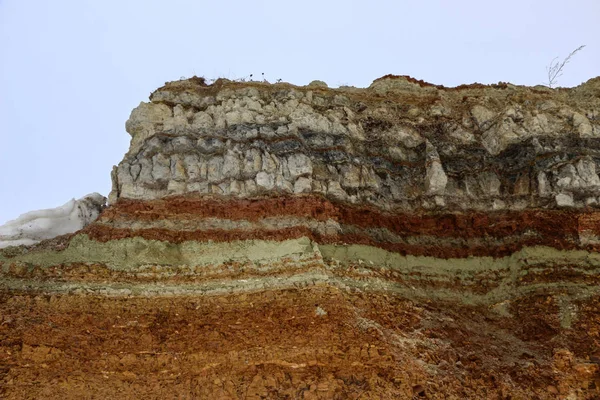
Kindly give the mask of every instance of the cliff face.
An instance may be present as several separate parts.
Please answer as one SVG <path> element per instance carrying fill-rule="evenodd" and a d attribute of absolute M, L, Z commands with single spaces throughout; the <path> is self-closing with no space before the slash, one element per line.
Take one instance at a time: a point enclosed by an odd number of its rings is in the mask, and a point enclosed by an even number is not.
<path fill-rule="evenodd" d="M 200 79 L 169 83 L 152 94 L 150 103 L 143 103 L 132 112 L 126 128 L 132 136 L 131 148 L 114 173 L 113 203 L 118 198 L 150 200 L 170 195 L 205 194 L 245 198 L 267 195 L 319 194 L 330 200 L 351 204 L 373 206 L 382 210 L 413 212 L 434 209 L 445 211 L 490 210 L 596 206 L 600 192 L 600 180 L 596 172 L 600 133 L 600 81 L 593 80 L 575 89 L 556 91 L 500 85 L 493 87 L 468 86 L 463 88 L 447 89 L 424 85 L 402 77 L 377 79 L 368 89 L 326 89 L 322 87 L 292 87 L 288 85 L 240 84 L 220 81 L 205 87 Z"/>
<path fill-rule="evenodd" d="M 97 221 L 71 236 L 54 239 L 32 248 L 13 248 L 0 252 L 3 285 L 13 307 L 75 323 L 56 310 L 85 307 L 109 320 L 124 301 L 133 308 L 124 312 L 137 323 L 119 345 L 103 347 L 104 354 L 131 348 L 130 369 L 99 356 L 92 368 L 117 371 L 110 377 L 132 395 L 146 391 L 141 373 L 153 375 L 153 364 L 139 355 L 180 352 L 183 388 L 167 382 L 156 389 L 208 397 L 357 398 L 361 396 L 455 398 L 594 398 L 600 383 L 595 354 L 600 351 L 598 308 L 600 221 L 600 77 L 572 89 L 527 88 L 506 84 L 443 88 L 405 77 L 385 76 L 365 89 L 350 88 L 330 89 L 318 82 L 305 86 L 219 80 L 208 86 L 201 77 L 168 83 L 135 109 L 125 127 L 132 137 L 130 149 L 114 172 L 110 204 Z M 31 293 L 52 293 L 56 303 L 32 305 Z M 125 300 L 89 300 L 89 294 L 130 297 Z M 92 389 L 110 396 L 112 389 L 97 383 Z M 5 374 L 14 381 L 23 370 L 16 367 Z M 56 348 L 69 349 L 67 333 Z M 129 371 L 137 376 L 128 380 L 119 375 Z M 146 343 L 133 340 L 141 335 L 150 335 Z M 88 320 L 88 331 L 101 328 Z M 51 358 L 67 364 L 68 357 Z"/>

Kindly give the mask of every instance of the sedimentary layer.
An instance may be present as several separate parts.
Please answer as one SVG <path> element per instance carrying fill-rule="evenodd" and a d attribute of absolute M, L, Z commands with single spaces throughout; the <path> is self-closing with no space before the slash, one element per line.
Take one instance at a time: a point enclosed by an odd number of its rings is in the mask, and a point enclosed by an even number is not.
<path fill-rule="evenodd" d="M 403 77 L 385 76 L 365 89 L 349 88 L 330 89 L 318 81 L 303 88 L 291 85 L 219 80 L 209 86 L 200 78 L 167 83 L 133 111 L 125 127 L 132 137 L 130 150 L 114 171 L 110 205 L 97 220 L 75 235 L 38 248 L 5 251 L 0 257 L 1 267 L 14 288 L 36 276 L 69 281 L 85 270 L 90 283 L 106 278 L 112 282 L 157 279 L 211 287 L 256 288 L 242 282 L 250 276 L 281 288 L 319 280 L 337 285 L 360 286 L 363 279 L 376 283 L 372 287 L 404 291 L 408 286 L 423 289 L 410 296 L 497 301 L 533 291 L 595 294 L 600 226 L 596 209 L 600 186 L 596 167 L 600 137 L 598 119 L 600 84 L 598 77 L 574 89 L 551 90 L 502 84 L 490 86 L 472 85 L 449 89 Z"/>
<path fill-rule="evenodd" d="M 350 87 L 331 89 L 319 81 L 306 86 L 218 80 L 209 86 L 202 77 L 167 83 L 133 111 L 125 127 L 132 137 L 130 149 L 113 171 L 110 203 L 97 220 L 77 232 L 34 245 L 0 249 L 0 289 L 6 296 L 0 330 L 6 329 L 6 359 L 16 366 L 4 371 L 9 395 L 50 396 L 53 378 L 42 370 L 84 361 L 63 339 L 50 340 L 39 328 L 18 346 L 13 339 L 26 334 L 12 321 L 25 318 L 24 310 L 35 310 L 38 319 L 84 326 L 98 344 L 94 347 L 77 331 L 84 348 L 99 352 L 87 371 L 111 382 L 110 388 L 92 379 L 93 392 L 115 397 L 114 386 L 126 393 L 145 393 L 149 381 L 160 381 L 159 391 L 227 398 L 401 398 L 420 397 L 443 398 L 594 398 L 600 386 L 597 312 L 600 283 L 600 177 L 596 171 L 600 156 L 600 77 L 572 89 L 529 88 L 506 84 L 444 88 L 405 77 L 385 76 L 364 90 Z M 26 374 L 39 376 L 43 385 L 19 392 Z M 61 388 L 61 398 L 82 394 L 79 385 Z M 94 317 L 131 330 L 117 334 Z M 161 381 L 163 370 L 181 377 L 181 382 Z M 116 337 L 127 338 L 111 347 L 104 345 Z M 144 339 L 134 345 L 128 344 L 132 337 Z M 119 323 L 120 314 L 127 315 L 128 323 Z"/>

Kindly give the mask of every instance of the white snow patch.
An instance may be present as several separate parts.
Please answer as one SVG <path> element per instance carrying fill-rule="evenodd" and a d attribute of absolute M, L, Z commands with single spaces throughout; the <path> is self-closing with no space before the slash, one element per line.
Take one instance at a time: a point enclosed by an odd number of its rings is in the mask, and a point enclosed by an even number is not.
<path fill-rule="evenodd" d="M 0 249 L 10 246 L 31 245 L 46 239 L 50 239 L 60 235 L 76 232 L 95 220 L 105 206 L 107 198 L 97 193 L 91 193 L 78 200 L 73 199 L 61 206 L 51 209 L 33 211 L 23 214 L 16 219 L 9 221 L 0 227 Z"/>

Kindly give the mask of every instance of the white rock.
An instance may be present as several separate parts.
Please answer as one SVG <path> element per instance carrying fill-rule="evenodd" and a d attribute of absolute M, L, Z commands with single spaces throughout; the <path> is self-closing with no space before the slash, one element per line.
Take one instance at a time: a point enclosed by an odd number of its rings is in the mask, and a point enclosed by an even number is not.
<path fill-rule="evenodd" d="M 428 195 L 443 195 L 448 181 L 447 176 L 443 168 L 437 150 L 428 140 L 426 143 L 426 166 L 425 189 Z"/>
<path fill-rule="evenodd" d="M 401 142 L 404 146 L 408 148 L 412 148 L 416 147 L 420 145 L 424 142 L 424 139 L 414 128 L 405 126 L 400 126 L 391 132 L 392 137 Z"/>
<path fill-rule="evenodd" d="M 132 175 L 131 174 L 131 170 L 130 166 L 127 162 L 123 162 L 118 165 L 117 169 L 118 179 L 120 183 L 132 183 L 134 180 Z"/>
<path fill-rule="evenodd" d="M 229 192 L 230 193 L 234 195 L 238 195 L 243 193 L 244 189 L 244 183 L 241 181 L 236 180 L 232 180 L 230 183 Z"/>
<path fill-rule="evenodd" d="M 574 207 L 574 200 L 572 194 L 568 193 L 560 193 L 555 196 L 555 198 L 557 206 L 562 207 Z"/>
<path fill-rule="evenodd" d="M 346 164 L 341 167 L 341 171 L 340 171 L 342 182 L 342 186 L 346 188 L 351 188 L 355 189 L 360 187 L 361 183 L 361 167 L 353 164 Z"/>
<path fill-rule="evenodd" d="M 471 110 L 471 114 L 477 124 L 482 131 L 489 128 L 496 114 L 488 109 L 480 105 L 475 105 Z"/>
<path fill-rule="evenodd" d="M 278 158 L 275 156 L 270 155 L 267 151 L 262 156 L 262 165 L 261 169 L 266 172 L 271 173 L 276 172 L 280 164 Z"/>
<path fill-rule="evenodd" d="M 206 112 L 200 111 L 194 115 L 191 127 L 194 130 L 200 133 L 204 133 L 213 129 L 215 124 L 211 115 Z"/>
<path fill-rule="evenodd" d="M 328 182 L 327 191 L 327 195 L 332 197 L 336 199 L 342 199 L 342 200 L 347 198 L 347 194 L 341 186 L 339 182 L 337 181 L 330 181 Z"/>
<path fill-rule="evenodd" d="M 576 165 L 577 172 L 579 176 L 583 182 L 583 185 L 587 188 L 600 186 L 600 179 L 596 171 L 596 166 L 595 162 L 591 157 L 587 156 L 579 160 Z"/>
<path fill-rule="evenodd" d="M 210 187 L 210 193 L 218 195 L 222 195 L 226 194 L 224 190 L 225 189 L 229 190 L 229 185 L 225 184 L 225 182 L 224 182 L 220 184 L 210 184 L 209 189 Z"/>
<path fill-rule="evenodd" d="M 294 193 L 308 193 L 311 191 L 312 185 L 312 178 L 308 177 L 299 177 L 294 184 Z"/>
<path fill-rule="evenodd" d="M 538 190 L 540 197 L 546 197 L 551 195 L 551 186 L 549 181 L 545 173 L 546 172 L 540 171 L 538 174 Z"/>
<path fill-rule="evenodd" d="M 307 175 L 311 175 L 313 171 L 312 162 L 309 157 L 305 155 L 300 153 L 290 155 L 287 159 L 287 164 L 291 179 L 295 179 L 300 176 Z"/>
<path fill-rule="evenodd" d="M 578 161 L 575 165 L 571 164 L 567 164 L 560 169 L 557 181 L 557 186 L 563 189 L 567 189 L 571 190 L 578 189 L 596 189 L 600 188 L 600 179 L 596 173 L 596 166 L 594 160 L 589 157 L 584 157 Z"/>
<path fill-rule="evenodd" d="M 241 169 L 241 165 L 240 160 L 237 154 L 230 150 L 228 150 L 224 157 L 223 165 L 222 170 L 222 174 L 224 178 L 235 178 L 239 176 Z"/>
<path fill-rule="evenodd" d="M 289 193 L 293 193 L 294 189 L 292 184 L 281 176 L 282 175 L 277 175 L 275 178 L 275 186 L 278 190 Z"/>
<path fill-rule="evenodd" d="M 151 196 L 147 193 L 147 189 L 141 185 L 129 183 L 119 183 L 119 198 L 140 199 L 145 199 Z M 109 201 L 115 202 L 117 197 L 113 197 L 117 194 L 112 191 L 109 197 Z"/>
<path fill-rule="evenodd" d="M 588 118 L 580 113 L 574 113 L 572 118 L 573 120 L 573 125 L 578 132 L 581 138 L 589 138 L 598 137 L 594 133 L 593 127 Z"/>
<path fill-rule="evenodd" d="M 242 122 L 242 118 L 241 114 L 238 110 L 234 110 L 225 114 L 225 120 L 227 124 L 227 126 L 233 126 L 241 123 Z"/>
<path fill-rule="evenodd" d="M 481 141 L 483 146 L 491 155 L 495 156 L 499 154 L 511 144 L 513 143 L 517 143 L 524 139 L 527 136 L 522 136 L 520 131 L 516 125 L 512 120 L 505 120 L 500 124 L 495 126 L 491 129 L 487 130 L 481 137 Z"/>
<path fill-rule="evenodd" d="M 256 182 L 257 188 L 265 190 L 270 190 L 274 188 L 275 184 L 275 179 L 273 174 L 272 173 L 268 173 L 264 171 L 260 171 L 256 176 Z"/>
<path fill-rule="evenodd" d="M 222 156 L 215 156 L 210 159 L 207 164 L 207 178 L 209 182 L 217 182 L 222 180 L 222 170 L 224 161 Z"/>
<path fill-rule="evenodd" d="M 173 117 L 165 120 L 163 126 L 163 131 L 168 133 L 175 134 L 185 132 L 190 130 L 190 127 L 186 113 L 182 106 L 179 104 L 173 108 Z"/>
<path fill-rule="evenodd" d="M 133 181 L 135 181 L 139 178 L 141 170 L 141 165 L 139 164 L 134 164 L 130 166 L 130 174 L 132 177 Z"/>
<path fill-rule="evenodd" d="M 139 106 L 132 110 L 130 116 L 125 125 L 127 132 L 132 136 L 132 140 L 128 154 L 133 154 L 137 153 L 147 138 L 151 137 L 156 133 L 157 125 L 162 124 L 172 117 L 172 111 L 167 105 L 141 102 Z"/>
<path fill-rule="evenodd" d="M 476 142 L 475 136 L 470 132 L 465 129 L 459 125 L 453 127 L 449 131 L 448 135 L 462 144 L 471 144 Z"/>
<path fill-rule="evenodd" d="M 197 155 L 184 155 L 184 165 L 187 172 L 188 176 L 191 181 L 202 179 L 207 177 L 205 175 L 203 176 L 201 172 L 201 163 Z"/>
<path fill-rule="evenodd" d="M 168 183 L 167 188 L 168 193 L 172 195 L 173 194 L 182 194 L 186 192 L 186 182 L 178 181 L 174 180 L 170 180 Z"/>
<path fill-rule="evenodd" d="M 184 161 L 183 156 L 178 154 L 171 155 L 171 174 L 174 179 L 177 180 L 183 181 L 187 179 L 187 175 Z"/>
<path fill-rule="evenodd" d="M 312 183 L 312 192 L 321 194 L 325 195 L 327 190 L 327 185 L 324 183 L 317 180 L 313 180 Z"/>
<path fill-rule="evenodd" d="M 253 177 L 261 170 L 262 164 L 261 151 L 255 148 L 251 148 L 246 150 L 244 154 L 244 160 L 242 168 L 242 172 L 245 177 Z"/>
<path fill-rule="evenodd" d="M 252 111 L 260 112 L 262 110 L 262 106 L 259 101 L 255 100 L 251 98 L 247 98 L 246 101 L 246 108 Z"/>
<path fill-rule="evenodd" d="M 252 195 L 256 193 L 257 191 L 257 187 L 254 179 L 249 179 L 245 181 L 244 182 L 245 190 L 247 195 Z"/>
<path fill-rule="evenodd" d="M 538 136 L 546 134 L 551 130 L 548 119 L 547 115 L 543 114 L 539 114 L 535 115 L 529 115 L 525 118 L 524 122 L 524 126 L 528 136 Z"/>
<path fill-rule="evenodd" d="M 327 117 L 317 112 L 311 107 L 305 104 L 301 104 L 291 110 L 289 117 L 292 123 L 289 129 L 304 129 L 316 132 L 332 132 L 332 124 Z"/>
<path fill-rule="evenodd" d="M 30 245 L 46 239 L 50 239 L 60 235 L 76 232 L 95 220 L 99 215 L 106 203 L 106 198 L 98 193 L 92 193 L 78 200 L 73 199 L 61 206 L 51 209 L 33 211 L 23 214 L 16 219 L 9 221 L 0 227 L 0 248 L 4 248 L 9 246 Z"/>
<path fill-rule="evenodd" d="M 380 188 L 380 184 L 379 179 L 377 175 L 374 170 L 370 167 L 363 165 L 361 168 L 361 185 L 367 188 L 377 190 Z"/>
<path fill-rule="evenodd" d="M 506 208 L 506 206 L 505 202 L 499 199 L 494 199 L 492 206 L 492 209 L 495 210 L 501 210 Z"/>

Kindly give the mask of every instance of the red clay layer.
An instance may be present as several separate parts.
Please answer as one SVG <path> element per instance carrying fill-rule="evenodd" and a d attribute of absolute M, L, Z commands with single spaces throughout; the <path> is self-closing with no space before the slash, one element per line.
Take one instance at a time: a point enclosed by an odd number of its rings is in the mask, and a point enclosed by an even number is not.
<path fill-rule="evenodd" d="M 572 249 L 581 248 L 596 250 L 595 246 L 582 246 L 579 235 L 600 235 L 600 212 L 557 210 L 533 210 L 515 211 L 448 213 L 405 213 L 391 214 L 371 207 L 334 203 L 321 197 L 312 195 L 251 199 L 226 199 L 190 197 L 174 197 L 149 201 L 121 200 L 103 213 L 100 219 L 101 224 L 92 224 L 83 231 L 96 240 L 105 242 L 110 240 L 137 237 L 173 242 L 214 240 L 221 242 L 252 239 L 271 240 L 284 240 L 306 236 L 319 243 L 338 243 L 371 245 L 402 254 L 433 256 L 443 258 L 478 256 L 488 256 L 499 257 L 509 255 L 525 246 L 543 245 L 559 249 Z M 429 245 L 396 243 L 378 241 L 367 233 L 344 233 L 336 235 L 323 235 L 301 226 L 275 230 L 258 229 L 254 230 L 221 230 L 183 231 L 155 228 L 133 230 L 110 227 L 111 221 L 124 221 L 197 220 L 211 217 L 221 219 L 258 221 L 264 218 L 279 216 L 309 218 L 320 221 L 332 220 L 364 230 L 375 228 L 385 228 L 400 236 L 414 237 L 423 236 L 443 238 L 495 238 L 497 246 L 490 245 L 452 246 L 441 242 Z M 517 242 L 505 243 L 503 238 L 520 236 L 524 239 Z"/>
<path fill-rule="evenodd" d="M 256 221 L 269 217 L 283 216 L 304 217 L 320 221 L 333 220 L 338 222 L 363 228 L 383 228 L 400 235 L 412 236 L 423 235 L 439 237 L 454 237 L 469 238 L 492 237 L 500 239 L 510 235 L 517 235 L 529 232 L 543 237 L 546 243 L 578 242 L 580 232 L 600 236 L 600 212 L 582 212 L 563 210 L 539 210 L 452 213 L 387 213 L 370 206 L 357 206 L 333 202 L 318 196 L 277 197 L 254 199 L 229 199 L 177 197 L 149 201 L 121 200 L 103 213 L 100 221 L 108 223 L 114 220 L 129 220 L 148 221 L 168 219 L 183 219 L 192 220 L 210 217 L 222 219 Z"/>

